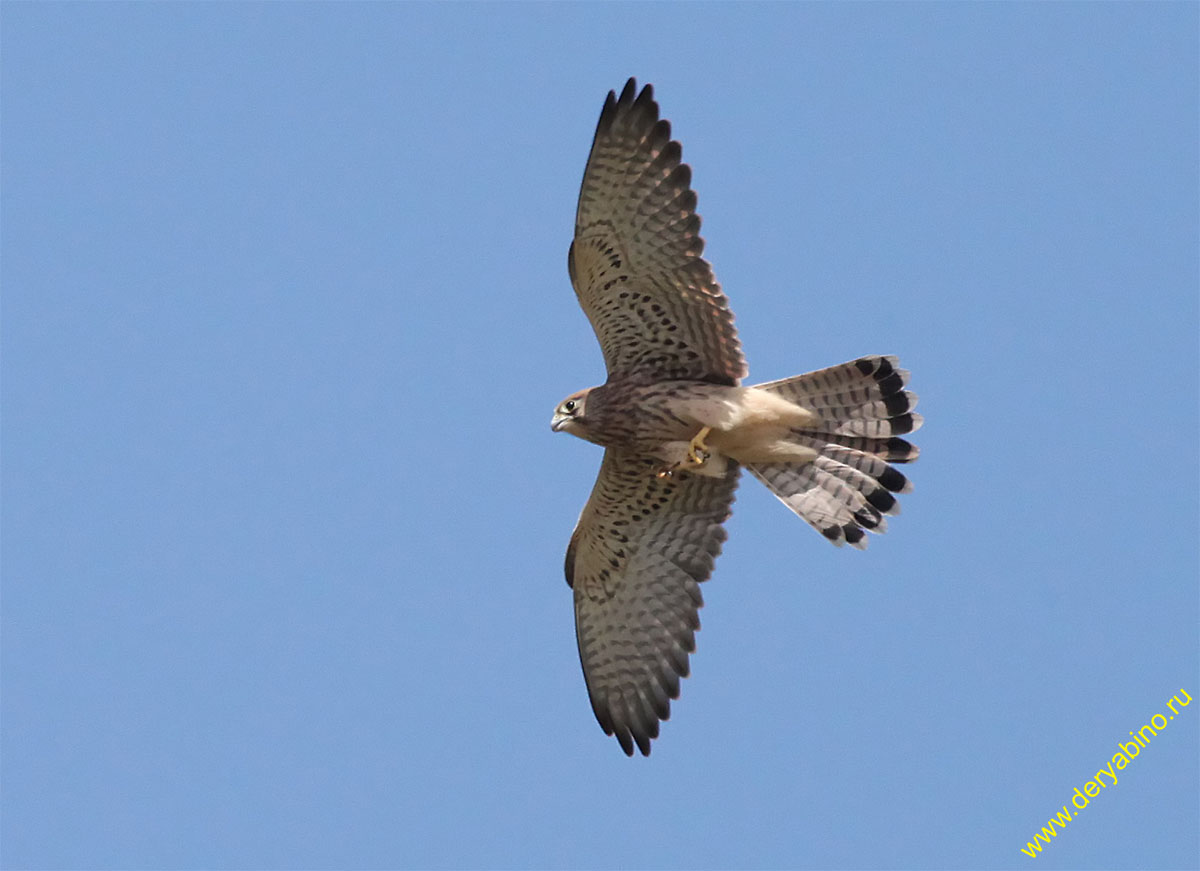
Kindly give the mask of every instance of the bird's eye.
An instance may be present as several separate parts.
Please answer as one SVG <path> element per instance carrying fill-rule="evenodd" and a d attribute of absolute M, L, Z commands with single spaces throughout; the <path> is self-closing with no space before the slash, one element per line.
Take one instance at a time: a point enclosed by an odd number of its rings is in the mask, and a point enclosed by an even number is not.
<path fill-rule="evenodd" d="M 573 413 L 577 406 L 576 400 L 567 400 L 563 405 L 563 410 L 568 413 Z"/>

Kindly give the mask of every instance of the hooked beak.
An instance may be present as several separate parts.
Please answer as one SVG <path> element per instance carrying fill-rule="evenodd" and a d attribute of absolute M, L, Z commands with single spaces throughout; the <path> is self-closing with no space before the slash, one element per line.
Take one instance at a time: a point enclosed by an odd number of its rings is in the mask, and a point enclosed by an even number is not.
<path fill-rule="evenodd" d="M 551 426 L 552 431 L 557 432 L 562 430 L 570 420 L 567 416 L 556 413 L 552 419 Z"/>

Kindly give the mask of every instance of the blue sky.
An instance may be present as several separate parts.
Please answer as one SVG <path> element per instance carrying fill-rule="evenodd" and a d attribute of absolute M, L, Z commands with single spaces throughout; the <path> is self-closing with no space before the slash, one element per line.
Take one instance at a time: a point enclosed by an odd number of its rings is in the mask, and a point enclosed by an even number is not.
<path fill-rule="evenodd" d="M 1199 705 L 1187 707 L 1033 860 L 1020 849 L 1180 689 L 1198 698 L 1197 4 L 420 5 L 6 4 L 2 7 L 3 865 L 10 868 L 658 867 L 667 868 L 1194 868 L 1198 857 Z M 565 263 L 580 176 L 604 95 L 631 75 L 652 83 L 693 171 L 710 259 L 732 301 L 754 381 L 777 378 L 873 353 L 896 353 L 910 370 L 927 420 L 903 513 L 866 553 L 834 549 L 747 477 L 707 596 L 692 674 L 650 759 L 627 759 L 593 720 L 579 670 L 561 556 L 600 459 L 599 448 L 549 431 L 552 408 L 568 392 L 604 380 L 599 350 L 568 285 Z"/>

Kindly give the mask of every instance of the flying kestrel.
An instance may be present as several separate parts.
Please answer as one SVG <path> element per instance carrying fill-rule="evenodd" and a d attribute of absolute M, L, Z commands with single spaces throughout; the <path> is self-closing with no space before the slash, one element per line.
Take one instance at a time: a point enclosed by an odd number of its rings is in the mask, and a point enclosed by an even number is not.
<path fill-rule="evenodd" d="M 631 78 L 619 97 L 610 91 L 601 113 L 582 183 L 568 267 L 575 293 L 600 342 L 607 370 L 607 382 L 563 399 L 553 415 L 552 426 L 606 448 L 597 481 L 569 542 L 564 569 L 574 595 L 578 649 L 593 710 L 604 732 L 616 737 L 626 755 L 648 754 L 688 671 L 702 599 L 699 584 L 709 577 L 722 544 L 741 465 L 746 467 L 789 508 L 836 545 L 866 546 L 865 531 L 883 533 L 887 515 L 899 512 L 894 494 L 910 490 L 909 481 L 890 464 L 914 461 L 919 450 L 901 437 L 921 426 L 914 394 L 905 390 L 909 375 L 892 356 L 870 356 L 811 373 L 748 387 L 738 386 L 748 372 L 726 298 L 705 259 L 690 172 L 647 84 L 640 92 Z"/>

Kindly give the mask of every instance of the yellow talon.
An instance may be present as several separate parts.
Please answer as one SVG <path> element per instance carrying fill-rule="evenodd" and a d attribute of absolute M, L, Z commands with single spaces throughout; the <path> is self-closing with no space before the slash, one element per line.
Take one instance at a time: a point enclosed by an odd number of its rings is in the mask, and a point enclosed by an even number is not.
<path fill-rule="evenodd" d="M 689 443 L 687 450 L 682 459 L 657 471 L 655 477 L 659 479 L 672 478 L 677 471 L 688 471 L 690 467 L 696 467 L 703 466 L 712 454 L 705 442 L 705 438 L 711 431 L 711 427 L 703 427 Z"/>
<path fill-rule="evenodd" d="M 708 458 L 709 454 L 708 448 L 704 440 L 711 433 L 711 427 L 703 427 L 691 441 L 688 448 L 687 457 L 690 462 L 696 465 L 703 465 Z"/>

